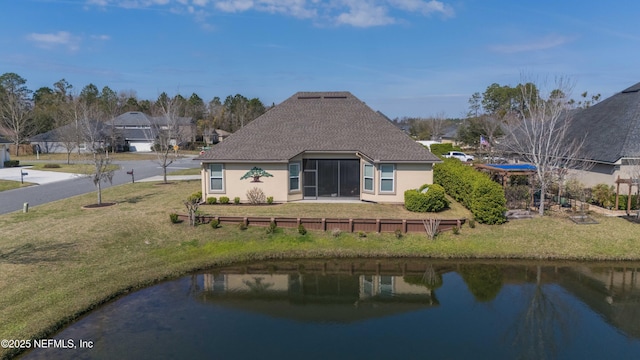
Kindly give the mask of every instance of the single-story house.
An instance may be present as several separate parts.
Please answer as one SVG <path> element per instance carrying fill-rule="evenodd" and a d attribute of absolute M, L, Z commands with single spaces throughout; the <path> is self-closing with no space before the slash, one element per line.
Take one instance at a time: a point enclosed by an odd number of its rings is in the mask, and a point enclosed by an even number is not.
<path fill-rule="evenodd" d="M 29 139 L 30 143 L 34 148 L 34 153 L 65 153 L 86 152 L 89 147 L 87 147 L 86 138 L 82 133 L 87 131 L 75 123 L 71 123 L 31 137 Z M 112 133 L 113 129 L 107 124 L 101 122 L 91 121 L 91 129 L 94 133 L 92 137 L 96 142 L 97 147 L 114 142 L 118 143 L 118 136 Z"/>
<path fill-rule="evenodd" d="M 231 199 L 239 197 L 243 203 L 248 201 L 247 192 L 255 187 L 261 189 L 267 197 L 272 196 L 275 202 L 287 202 L 306 199 L 350 199 L 386 203 L 404 203 L 404 190 L 413 189 L 433 182 L 433 164 L 440 162 L 439 158 L 412 139 L 385 117 L 373 110 L 349 92 L 299 92 L 259 117 L 196 159 L 202 163 L 202 198 L 227 196 Z"/>
<path fill-rule="evenodd" d="M 231 134 L 230 132 L 220 129 L 214 129 L 209 132 L 209 133 L 204 135 L 203 137 L 203 141 L 208 145 L 212 144 L 216 144 L 230 136 Z"/>
<path fill-rule="evenodd" d="M 630 87 L 588 108 L 579 110 L 572 114 L 570 134 L 575 139 L 584 139 L 585 157 L 593 163 L 593 167 L 585 171 L 576 171 L 572 174 L 588 187 L 601 183 L 614 185 L 618 177 L 625 179 L 640 178 L 640 82 Z"/>
<path fill-rule="evenodd" d="M 120 115 L 111 121 L 112 126 L 119 131 L 123 138 L 126 146 L 131 152 L 147 152 L 152 151 L 152 145 L 155 142 L 159 132 L 168 129 L 169 125 L 165 117 L 160 116 L 156 117 L 150 116 L 138 111 L 131 111 Z M 195 125 L 192 118 L 185 117 L 181 117 L 176 120 L 177 129 L 175 129 L 174 134 L 180 135 L 176 142 L 191 140 L 195 139 Z"/>
<path fill-rule="evenodd" d="M 10 160 L 10 157 L 9 146 L 11 142 L 0 136 L 0 168 L 4 168 L 4 162 Z"/>

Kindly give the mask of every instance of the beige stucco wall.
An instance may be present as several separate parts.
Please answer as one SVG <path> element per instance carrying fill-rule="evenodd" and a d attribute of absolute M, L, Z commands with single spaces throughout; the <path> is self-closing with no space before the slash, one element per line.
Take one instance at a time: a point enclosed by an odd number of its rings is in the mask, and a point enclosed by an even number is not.
<path fill-rule="evenodd" d="M 361 200 L 385 203 L 404 203 L 404 193 L 406 190 L 419 188 L 423 184 L 433 184 L 433 171 L 432 164 L 396 163 L 395 174 L 395 191 L 391 193 L 380 192 L 380 164 L 374 164 L 374 193 L 362 191 Z M 361 178 L 361 189 L 364 189 L 363 181 Z M 361 164 L 364 165 L 364 160 Z M 361 168 L 361 175 L 363 170 Z"/>
<path fill-rule="evenodd" d="M 274 196 L 274 202 L 289 202 L 303 199 L 302 191 L 289 192 L 289 176 L 287 163 L 224 163 L 224 191 L 210 191 L 210 183 L 209 164 L 205 163 L 202 168 L 202 186 L 203 202 L 208 197 L 214 197 L 228 196 L 232 202 L 234 197 L 239 197 L 243 203 L 248 201 L 246 195 L 247 191 L 255 187 L 261 188 L 266 196 Z M 380 164 L 374 164 L 374 192 L 364 192 L 363 175 L 363 165 L 367 163 L 364 159 L 360 159 L 361 168 L 360 177 L 361 200 L 384 203 L 404 203 L 404 191 L 418 188 L 424 184 L 431 184 L 433 180 L 432 164 L 418 163 L 395 163 L 395 188 L 392 193 L 380 192 Z M 239 180 L 253 166 L 259 167 L 273 175 L 273 177 L 262 177 L 260 183 L 253 183 L 251 179 Z M 354 154 L 305 154 L 304 158 L 331 159 L 354 159 Z M 297 156 L 290 161 L 300 161 L 302 177 L 302 156 Z M 301 177 L 300 186 L 302 190 L 303 181 Z"/>
<path fill-rule="evenodd" d="M 215 197 L 219 199 L 222 196 L 227 196 L 232 203 L 235 197 L 240 197 L 240 201 L 244 203 L 248 202 L 246 194 L 248 190 L 256 187 L 262 190 L 266 197 L 273 196 L 275 202 L 284 202 L 288 201 L 288 165 L 283 163 L 227 163 L 223 164 L 224 180 L 224 191 L 212 191 L 210 188 L 210 177 L 209 164 L 204 163 L 202 170 L 202 187 L 203 201 L 208 197 Z M 240 180 L 254 165 L 262 169 L 274 177 L 261 177 L 259 182 L 253 182 L 252 178 Z"/>

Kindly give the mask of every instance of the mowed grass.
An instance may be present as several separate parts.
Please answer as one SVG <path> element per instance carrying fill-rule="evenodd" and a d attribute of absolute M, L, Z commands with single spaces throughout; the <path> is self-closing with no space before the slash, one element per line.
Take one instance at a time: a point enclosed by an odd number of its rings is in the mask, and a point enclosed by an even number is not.
<path fill-rule="evenodd" d="M 169 220 L 170 212 L 185 213 L 183 200 L 201 188 L 199 180 L 159 186 L 153 183 L 137 183 L 107 188 L 103 192 L 103 200 L 117 205 L 84 211 L 81 206 L 94 203 L 95 193 L 87 194 L 32 208 L 28 214 L 17 212 L 0 216 L 0 339 L 25 339 L 50 336 L 52 332 L 86 312 L 112 298 L 165 279 L 177 277 L 191 271 L 236 262 L 281 258 L 394 257 L 559 259 L 582 260 L 640 260 L 640 226 L 618 218 L 595 217 L 601 223 L 593 225 L 577 225 L 563 217 L 548 217 L 515 221 L 499 226 L 477 225 L 474 229 L 465 224 L 458 235 L 446 231 L 431 241 L 422 234 L 407 234 L 398 239 L 392 234 L 369 234 L 363 238 L 345 232 L 334 238 L 331 233 L 310 231 L 302 237 L 295 229 L 278 229 L 275 234 L 267 235 L 264 228 L 251 227 L 246 231 L 227 225 L 215 230 L 207 225 L 189 227 L 186 223 L 172 224 Z M 294 203 L 268 206 L 201 205 L 202 213 L 255 216 L 364 217 L 432 217 L 432 214 L 411 214 L 398 206 L 369 204 L 347 204 Z M 436 215 L 443 217 L 468 217 L 467 211 L 454 204 L 452 209 Z M 0 349 L 0 357 L 9 356 L 9 349 Z"/>
<path fill-rule="evenodd" d="M 19 181 L 4 180 L 0 179 L 0 192 L 3 191 L 29 186 L 34 185 L 34 184 L 26 182 L 22 183 Z"/>

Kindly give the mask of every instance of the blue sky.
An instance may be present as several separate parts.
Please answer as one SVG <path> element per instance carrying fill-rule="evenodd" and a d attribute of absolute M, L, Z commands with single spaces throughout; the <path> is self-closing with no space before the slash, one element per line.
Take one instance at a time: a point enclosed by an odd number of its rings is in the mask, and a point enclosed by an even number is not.
<path fill-rule="evenodd" d="M 638 21 L 640 1 L 596 1 L 388 0 L 3 0 L 0 5 L 0 73 L 15 72 L 27 80 L 27 86 L 33 90 L 65 78 L 78 92 L 89 83 L 119 91 L 135 91 L 139 99 L 156 99 L 161 92 L 190 96 L 194 91 L 206 101 L 238 93 L 248 97 L 258 97 L 266 104 L 279 103 L 298 91 L 350 91 L 373 108 L 391 117 L 443 115 L 462 118 L 468 109 L 468 100 L 473 92 L 482 92 L 492 83 L 515 86 L 523 79 L 552 83 L 556 76 L 568 77 L 574 84 L 574 98 L 584 91 L 610 96 L 640 81 L 640 27 Z"/>

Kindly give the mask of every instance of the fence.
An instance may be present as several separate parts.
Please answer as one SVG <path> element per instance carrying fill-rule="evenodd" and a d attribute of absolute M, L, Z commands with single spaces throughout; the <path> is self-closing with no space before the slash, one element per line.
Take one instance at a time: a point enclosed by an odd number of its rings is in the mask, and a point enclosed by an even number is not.
<path fill-rule="evenodd" d="M 248 226 L 260 226 L 265 227 L 269 226 L 271 222 L 275 223 L 278 227 L 287 228 L 296 228 L 301 224 L 308 230 L 319 230 L 324 231 L 338 229 L 344 232 L 363 232 L 392 233 L 399 230 L 403 233 L 420 232 L 425 233 L 425 222 L 430 219 L 348 219 L 326 218 L 294 218 L 272 217 L 242 217 L 220 216 L 196 216 L 196 222 L 207 224 L 215 219 L 222 225 L 227 224 L 238 224 L 242 223 Z M 440 219 L 438 231 L 452 230 L 455 226 L 459 228 L 465 223 L 466 219 Z M 188 215 L 179 215 L 179 220 L 188 221 Z"/>

